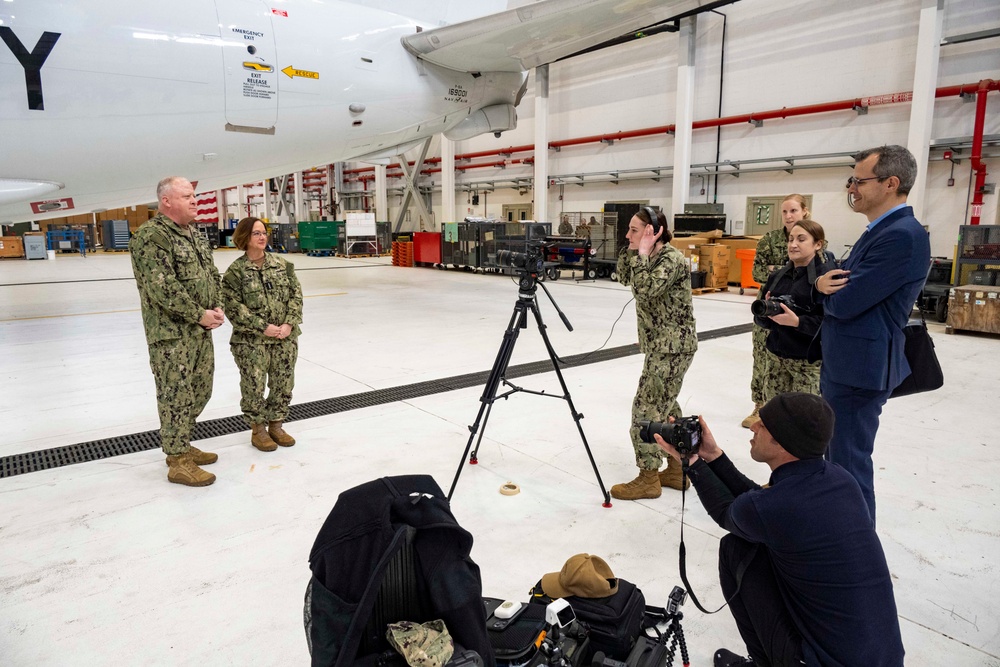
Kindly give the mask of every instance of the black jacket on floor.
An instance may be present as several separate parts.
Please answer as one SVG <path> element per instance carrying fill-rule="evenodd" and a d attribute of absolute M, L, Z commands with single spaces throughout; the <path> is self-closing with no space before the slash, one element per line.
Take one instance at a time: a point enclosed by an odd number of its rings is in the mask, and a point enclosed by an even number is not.
<path fill-rule="evenodd" d="M 386 634 L 384 625 L 365 634 L 374 609 L 399 609 L 401 618 L 387 618 L 392 622 L 403 620 L 422 622 L 442 618 L 456 643 L 480 654 L 486 667 L 495 665 L 488 637 L 479 568 L 469 556 L 474 538 L 457 523 L 439 486 L 429 475 L 409 475 L 381 478 L 342 492 L 315 540 L 309 559 L 313 575 L 306 596 L 306 630 L 314 667 L 345 667 L 365 658 L 357 653 L 366 641 L 370 643 L 377 633 Z M 381 592 L 382 582 L 390 582 Z"/>

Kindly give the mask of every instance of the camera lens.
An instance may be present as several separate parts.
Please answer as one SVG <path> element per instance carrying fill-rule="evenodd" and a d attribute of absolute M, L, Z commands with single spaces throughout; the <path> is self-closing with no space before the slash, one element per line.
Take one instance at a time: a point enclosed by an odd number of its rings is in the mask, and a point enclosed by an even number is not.
<path fill-rule="evenodd" d="M 780 304 L 772 300 L 757 299 L 751 305 L 751 311 L 754 316 L 761 317 L 769 317 L 775 315 L 781 314 L 783 311 Z"/>

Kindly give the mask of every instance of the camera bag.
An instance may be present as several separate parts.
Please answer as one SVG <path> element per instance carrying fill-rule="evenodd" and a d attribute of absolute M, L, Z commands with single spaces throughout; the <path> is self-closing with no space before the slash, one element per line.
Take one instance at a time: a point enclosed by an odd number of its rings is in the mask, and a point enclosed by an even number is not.
<path fill-rule="evenodd" d="M 535 643 L 546 628 L 545 606 L 526 604 L 521 612 L 501 630 L 495 630 L 490 627 L 493 617 L 491 612 L 487 618 L 487 633 L 496 658 L 498 662 L 522 663 L 532 656 L 537 649 Z M 499 599 L 484 597 L 484 603 L 489 610 L 495 609 L 504 601 Z"/>
<path fill-rule="evenodd" d="M 589 663 L 595 652 L 602 652 L 608 657 L 620 660 L 627 659 L 637 638 L 642 632 L 645 609 L 645 600 L 641 591 L 631 582 L 618 577 L 618 591 L 613 595 L 602 598 L 587 598 L 571 596 L 565 598 L 571 605 L 579 622 L 589 629 L 590 653 L 582 658 Z M 540 580 L 532 590 L 531 602 L 536 604 L 544 611 L 544 606 L 552 599 L 543 593 Z"/>
<path fill-rule="evenodd" d="M 532 660 L 539 651 L 539 646 L 544 642 L 553 642 L 553 635 L 548 637 L 548 627 L 545 620 L 546 606 L 541 604 L 525 604 L 513 619 L 501 629 L 495 629 L 493 622 L 497 619 L 492 613 L 503 601 L 496 598 L 483 597 L 484 603 L 488 613 L 487 630 L 497 665 L 523 665 Z M 570 667 L 579 667 L 588 664 L 593 654 L 587 634 L 587 628 L 578 621 L 574 621 L 559 633 L 558 648 Z"/>

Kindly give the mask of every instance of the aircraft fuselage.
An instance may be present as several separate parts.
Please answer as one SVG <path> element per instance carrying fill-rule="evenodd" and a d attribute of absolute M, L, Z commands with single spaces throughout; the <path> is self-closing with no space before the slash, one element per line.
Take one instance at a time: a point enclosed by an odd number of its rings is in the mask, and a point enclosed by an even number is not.
<path fill-rule="evenodd" d="M 65 215 L 153 200 L 154 184 L 165 175 L 184 175 L 204 190 L 258 180 L 330 162 L 383 153 L 451 128 L 477 109 L 494 104 L 513 104 L 525 76 L 521 73 L 484 73 L 480 76 L 428 65 L 406 52 L 399 39 L 417 30 L 416 21 L 352 3 L 286 0 L 269 6 L 260 0 L 179 0 L 169 3 L 142 1 L 124 3 L 31 1 L 0 2 L 0 223 Z"/>

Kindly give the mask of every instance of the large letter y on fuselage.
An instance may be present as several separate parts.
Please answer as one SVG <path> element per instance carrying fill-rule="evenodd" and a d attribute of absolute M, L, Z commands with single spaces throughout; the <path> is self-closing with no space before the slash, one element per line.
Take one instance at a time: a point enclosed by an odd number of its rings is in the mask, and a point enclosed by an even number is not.
<path fill-rule="evenodd" d="M 0 27 L 0 37 L 12 52 L 24 69 L 28 104 L 29 110 L 44 110 L 40 70 L 59 37 L 61 33 L 44 32 L 30 54 L 10 27 Z"/>

